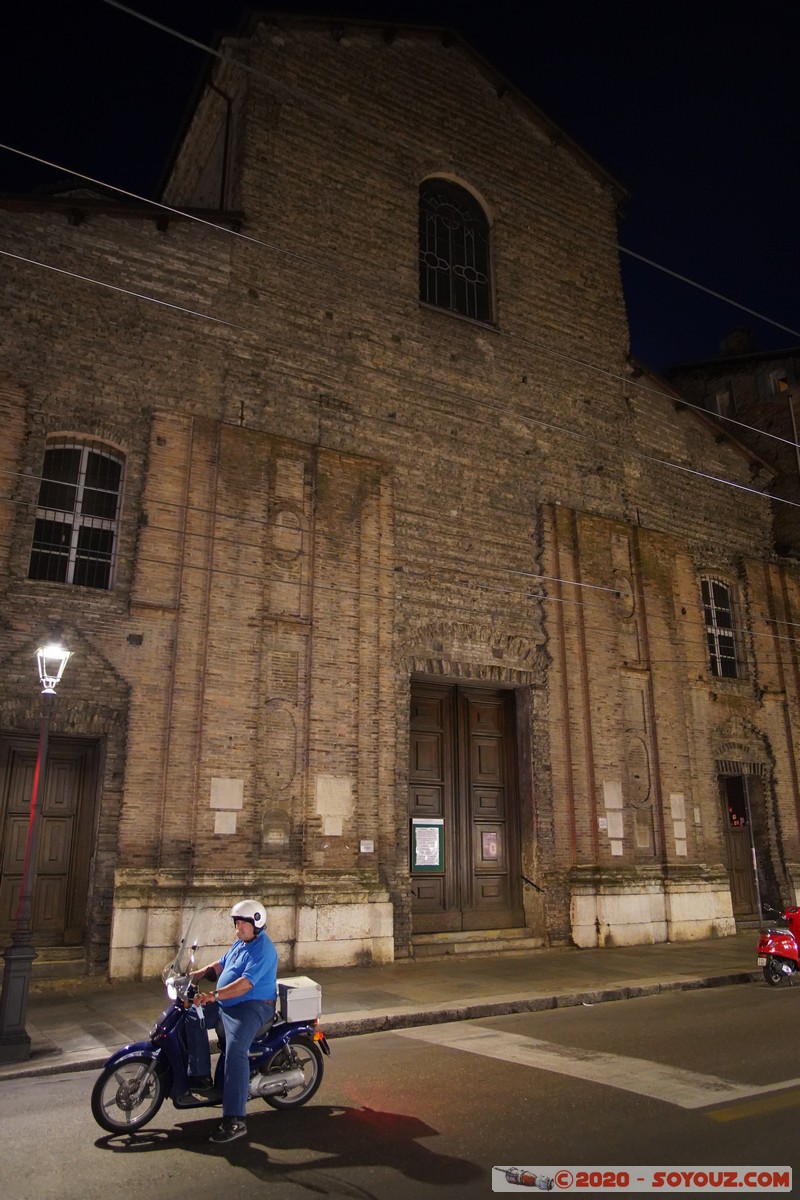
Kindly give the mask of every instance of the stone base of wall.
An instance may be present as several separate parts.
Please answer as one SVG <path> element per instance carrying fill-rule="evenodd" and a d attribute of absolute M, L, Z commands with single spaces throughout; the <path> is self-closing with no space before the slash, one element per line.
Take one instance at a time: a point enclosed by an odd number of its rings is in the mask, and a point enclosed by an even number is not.
<path fill-rule="evenodd" d="M 666 871 L 650 870 L 575 868 L 570 879 L 572 941 L 579 947 L 602 947 L 693 940 L 734 935 L 736 931 L 727 874 L 721 870 L 698 866 L 689 868 L 670 868 Z"/>
<path fill-rule="evenodd" d="M 217 959 L 232 943 L 235 935 L 229 913 L 236 901 L 251 896 L 263 900 L 267 915 L 266 929 L 278 949 L 280 975 L 316 967 L 359 965 L 394 961 L 393 910 L 387 892 L 362 886 L 357 880 L 295 882 L 285 881 L 266 884 L 241 878 L 233 888 L 230 881 L 196 881 L 190 886 L 163 875 L 144 877 L 131 872 L 119 872 L 116 887 L 109 966 L 110 979 L 139 979 L 159 976 L 165 964 L 172 960 L 182 939 L 199 942 L 195 957 L 198 965 Z"/>

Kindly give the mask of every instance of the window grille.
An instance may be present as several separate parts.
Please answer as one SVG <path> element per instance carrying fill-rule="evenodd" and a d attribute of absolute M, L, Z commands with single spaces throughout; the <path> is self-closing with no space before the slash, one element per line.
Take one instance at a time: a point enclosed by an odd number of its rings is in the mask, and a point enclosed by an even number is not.
<path fill-rule="evenodd" d="M 735 678 L 739 675 L 737 662 L 732 595 L 728 585 L 713 579 L 703 579 L 701 582 L 710 670 L 716 677 Z"/>
<path fill-rule="evenodd" d="M 444 179 L 430 179 L 421 184 L 419 202 L 420 301 L 484 322 L 492 321 L 488 221 L 482 208 L 468 191 Z"/>
<path fill-rule="evenodd" d="M 33 579 L 104 589 L 111 588 L 117 541 L 123 467 L 122 458 L 97 443 L 57 441 L 48 445 L 44 457 L 28 576 Z"/>

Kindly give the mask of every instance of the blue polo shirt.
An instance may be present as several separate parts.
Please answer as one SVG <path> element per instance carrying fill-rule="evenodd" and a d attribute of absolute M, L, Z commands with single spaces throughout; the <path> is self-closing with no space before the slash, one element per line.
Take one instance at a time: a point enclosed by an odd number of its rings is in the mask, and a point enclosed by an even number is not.
<path fill-rule="evenodd" d="M 218 990 L 242 977 L 246 977 L 252 984 L 252 989 L 242 996 L 218 1002 L 228 1009 L 243 1001 L 258 1000 L 275 1000 L 277 988 L 276 979 L 277 975 L 278 957 L 274 944 L 265 932 L 261 931 L 251 942 L 244 942 L 239 938 L 220 960 L 222 968 L 216 985 Z"/>

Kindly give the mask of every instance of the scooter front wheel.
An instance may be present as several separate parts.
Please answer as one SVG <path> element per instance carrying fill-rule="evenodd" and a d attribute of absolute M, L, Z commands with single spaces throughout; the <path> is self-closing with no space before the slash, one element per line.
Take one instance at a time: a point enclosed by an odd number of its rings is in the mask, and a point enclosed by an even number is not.
<path fill-rule="evenodd" d="M 315 1094 L 321 1083 L 324 1069 L 322 1055 L 317 1046 L 310 1038 L 302 1035 L 293 1035 L 286 1046 L 276 1051 L 267 1062 L 263 1070 L 264 1075 L 300 1068 L 304 1076 L 304 1082 L 287 1091 L 285 1095 L 275 1093 L 264 1097 L 265 1102 L 276 1109 L 286 1109 L 298 1107 L 306 1103 Z"/>
<path fill-rule="evenodd" d="M 785 974 L 782 969 L 782 965 L 780 960 L 776 958 L 769 958 L 766 964 L 763 968 L 763 975 L 768 985 L 775 986 L 779 986 L 783 981 Z"/>
<path fill-rule="evenodd" d="M 160 1108 L 166 1096 L 166 1079 L 157 1062 L 147 1055 L 134 1055 L 104 1069 L 94 1086 L 91 1097 L 91 1107 L 94 1118 L 101 1127 L 112 1133 L 136 1131 L 150 1121 Z"/>

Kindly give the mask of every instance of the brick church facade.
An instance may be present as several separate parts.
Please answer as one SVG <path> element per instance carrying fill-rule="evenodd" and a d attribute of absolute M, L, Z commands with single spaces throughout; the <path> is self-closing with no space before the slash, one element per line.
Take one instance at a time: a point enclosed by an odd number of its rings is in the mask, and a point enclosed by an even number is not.
<path fill-rule="evenodd" d="M 56 631 L 74 651 L 54 706 L 35 905 L 41 958 L 62 968 L 132 978 L 159 971 L 192 911 L 205 905 L 205 944 L 228 942 L 227 906 L 245 894 L 263 897 L 284 968 L 374 962 L 433 952 L 564 944 L 594 946 L 728 935 L 757 912 L 759 898 L 793 899 L 800 876 L 797 740 L 800 669 L 793 630 L 800 606 L 797 569 L 773 552 L 768 464 L 631 361 L 615 238 L 620 186 L 458 40 L 430 31 L 264 18 L 225 43 L 172 165 L 159 208 L 86 190 L 5 201 L 5 343 L 0 360 L 0 638 L 1 928 L 8 929 L 16 898 L 40 711 L 33 652 Z"/>

